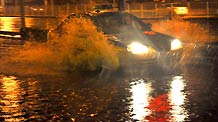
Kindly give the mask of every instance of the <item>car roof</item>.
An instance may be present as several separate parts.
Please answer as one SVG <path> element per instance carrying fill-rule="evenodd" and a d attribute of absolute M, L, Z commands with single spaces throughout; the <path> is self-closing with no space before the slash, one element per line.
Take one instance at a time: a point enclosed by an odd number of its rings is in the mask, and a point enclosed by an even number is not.
<path fill-rule="evenodd" d="M 90 16 L 112 16 L 116 14 L 122 14 L 127 12 L 95 12 L 93 13 L 89 13 Z"/>
<path fill-rule="evenodd" d="M 117 14 L 117 15 L 121 14 L 119 15 L 124 14 L 129 14 L 126 12 L 91 12 L 87 13 L 77 13 L 79 14 L 71 13 L 71 14 L 67 16 L 67 18 L 76 17 L 80 17 L 80 16 L 84 17 L 91 16 L 89 17 L 102 16 L 112 16 Z"/>

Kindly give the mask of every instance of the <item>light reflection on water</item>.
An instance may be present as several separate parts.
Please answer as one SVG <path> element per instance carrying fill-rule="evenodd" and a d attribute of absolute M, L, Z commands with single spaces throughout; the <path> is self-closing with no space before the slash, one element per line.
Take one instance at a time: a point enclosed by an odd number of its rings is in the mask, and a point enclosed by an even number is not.
<path fill-rule="evenodd" d="M 24 119 L 22 116 L 22 108 L 19 103 L 22 92 L 19 85 L 19 80 L 16 79 L 16 77 L 10 76 L 0 76 L 1 85 L 0 86 L 1 87 L 0 94 L 1 99 L 0 102 L 0 107 L 1 113 L 5 113 L 2 115 L 0 115 L 0 118 L 4 118 L 4 120 L 10 122 L 14 122 L 23 121 Z"/>
<path fill-rule="evenodd" d="M 204 117 L 206 113 L 201 113 L 204 109 L 198 107 L 198 106 L 211 109 L 215 111 L 213 114 L 210 110 L 208 116 L 208 120 L 215 119 L 217 118 L 211 118 L 212 114 L 217 115 L 216 111 L 217 95 L 217 88 L 212 87 L 215 85 L 211 83 L 211 87 L 207 87 L 206 85 L 210 86 L 209 82 L 203 82 L 203 85 L 197 85 L 202 82 L 198 79 L 201 75 L 197 74 L 197 78 L 192 75 L 192 79 L 185 80 L 186 76 L 184 73 L 184 76 L 176 75 L 178 76 L 168 76 L 164 77 L 147 79 L 145 80 L 141 78 L 132 81 L 110 82 L 105 82 L 101 84 L 95 85 L 95 81 L 91 82 L 86 81 L 82 82 L 69 81 L 60 76 L 61 80 L 56 77 L 44 77 L 38 76 L 34 78 L 23 78 L 26 80 L 18 80 L 18 78 L 11 76 L 0 75 L 0 121 L 4 120 L 9 122 L 24 121 L 45 121 L 50 120 L 52 121 L 56 119 L 62 121 L 75 120 L 73 119 L 80 120 L 82 122 L 89 122 L 89 120 L 98 121 L 107 121 L 111 120 L 113 121 L 118 120 L 122 121 L 132 119 L 142 122 L 185 122 L 189 120 L 204 120 L 204 118 L 196 118 L 199 117 Z M 204 97 L 198 97 L 204 91 L 207 99 L 203 101 Z M 209 95 L 211 89 L 215 91 L 214 95 Z M 213 106 L 209 105 L 212 100 L 216 103 L 211 103 Z"/>
<path fill-rule="evenodd" d="M 186 94 L 184 91 L 185 84 L 182 76 L 174 76 L 171 81 L 169 81 L 170 88 L 169 89 L 166 93 L 160 93 L 162 94 L 156 96 L 152 96 L 152 94 L 155 90 L 156 89 L 152 87 L 152 82 L 146 81 L 142 79 L 135 81 L 133 85 L 132 83 L 130 91 L 132 94 L 132 100 L 133 98 L 132 104 L 133 114 L 133 118 L 140 121 L 151 122 L 160 122 L 158 121 L 165 122 L 169 121 L 172 122 L 184 122 L 188 115 L 186 108 L 184 107 L 186 98 Z"/>
<path fill-rule="evenodd" d="M 17 77 L 11 76 L 0 75 L 0 121 L 13 122 L 18 122 L 25 121 L 28 119 L 36 120 L 41 118 L 44 116 L 39 116 L 39 114 L 36 109 L 42 110 L 41 109 L 45 108 L 44 103 L 40 104 L 40 101 L 45 99 L 42 98 L 40 99 L 37 92 L 41 88 L 37 88 L 35 84 L 39 81 L 31 81 L 25 80 L 27 81 L 18 80 Z"/>
<path fill-rule="evenodd" d="M 144 108 L 149 105 L 149 100 L 151 99 L 150 94 L 150 93 L 152 90 L 151 83 L 145 83 L 143 79 L 141 79 L 136 82 L 139 82 L 131 87 L 132 97 L 133 101 L 132 102 L 133 113 L 135 114 L 133 117 L 134 119 L 143 120 L 145 116 L 149 116 L 149 115 L 151 112 L 151 110 Z"/>
<path fill-rule="evenodd" d="M 3 31 L 7 31 L 18 32 L 19 30 L 20 29 L 16 27 L 16 23 L 19 18 L 15 17 L 12 18 L 8 17 L 1 17 L 0 20 L 0 30 Z"/>
<path fill-rule="evenodd" d="M 34 18 L 26 17 L 25 20 L 26 27 L 39 28 L 44 29 L 48 29 L 52 27 L 59 22 L 59 20 L 54 18 Z M 21 27 L 21 18 L 19 17 L 0 17 L 0 31 L 17 32 L 19 32 Z"/>
<path fill-rule="evenodd" d="M 185 84 L 183 78 L 182 80 L 182 76 L 177 76 L 175 77 L 174 77 L 171 83 L 171 88 L 169 94 L 169 101 L 170 101 L 172 106 L 172 110 L 169 112 L 172 114 L 171 121 L 174 122 L 183 122 L 188 115 L 187 112 L 187 110 L 181 106 L 185 105 L 185 102 L 184 104 L 186 97 L 186 95 L 183 90 L 184 90 Z"/>

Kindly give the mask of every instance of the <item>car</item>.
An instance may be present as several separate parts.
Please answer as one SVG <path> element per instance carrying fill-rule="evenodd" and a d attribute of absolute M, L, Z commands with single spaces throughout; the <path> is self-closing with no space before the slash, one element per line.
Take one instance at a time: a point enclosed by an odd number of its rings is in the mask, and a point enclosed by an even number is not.
<path fill-rule="evenodd" d="M 79 17 L 83 17 L 91 19 L 93 22 L 108 38 L 109 43 L 114 45 L 120 47 L 125 50 L 123 55 L 119 56 L 121 66 L 126 66 L 138 64 L 144 64 L 157 63 L 163 66 L 167 66 L 168 67 L 172 66 L 180 60 L 182 55 L 183 49 L 182 42 L 178 39 L 174 37 L 152 30 L 152 24 L 148 23 L 144 23 L 143 21 L 132 14 L 125 12 L 100 12 L 95 12 L 79 15 L 73 13 L 66 18 L 62 23 L 55 28 L 53 28 L 49 31 L 47 36 L 49 40 L 62 35 L 62 29 L 61 31 L 62 26 L 66 23 L 72 18 Z"/>

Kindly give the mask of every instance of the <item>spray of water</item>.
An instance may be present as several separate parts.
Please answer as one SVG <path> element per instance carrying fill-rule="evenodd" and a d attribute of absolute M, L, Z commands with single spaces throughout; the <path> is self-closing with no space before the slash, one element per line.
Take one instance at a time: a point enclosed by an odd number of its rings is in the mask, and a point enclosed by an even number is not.
<path fill-rule="evenodd" d="M 117 54 L 117 49 L 108 43 L 107 39 L 103 33 L 98 31 L 94 25 L 90 20 L 82 18 L 74 18 L 69 22 L 64 25 L 63 28 L 64 33 L 57 37 L 52 40 L 50 40 L 46 43 L 27 42 L 20 48 L 12 51 L 13 55 L 9 57 L 5 58 L 7 60 L 1 62 L 1 66 L 0 71 L 4 70 L 4 71 L 15 73 L 30 74 L 59 73 L 63 72 L 64 73 L 68 72 L 81 71 L 94 71 L 101 67 L 106 67 L 110 69 L 115 69 L 119 66 L 119 62 Z"/>
<path fill-rule="evenodd" d="M 177 20 L 168 20 L 166 21 L 161 21 L 154 23 L 153 24 L 153 29 L 159 32 L 166 33 L 164 34 L 172 35 L 183 41 L 185 43 L 199 43 L 203 42 L 208 41 L 210 37 L 209 34 L 209 30 L 205 28 L 201 25 L 196 23 L 192 23 L 187 21 Z"/>
<path fill-rule="evenodd" d="M 89 20 L 82 18 L 76 18 L 67 23 L 63 27 L 63 33 L 59 36 L 55 34 L 57 37 L 45 43 L 31 42 L 27 42 L 21 46 L 16 46 L 9 50 L 1 50 L 0 72 L 4 72 L 8 74 L 18 74 L 57 74 L 76 71 L 93 71 L 97 69 L 102 66 L 111 69 L 116 69 L 119 65 L 118 55 L 119 53 L 118 49 L 113 46 L 107 43 L 107 39 L 102 32 L 98 32 L 95 25 Z M 198 24 L 194 24 L 189 22 L 183 21 L 171 20 L 173 21 L 161 21 L 153 24 L 153 29 L 160 32 L 174 36 L 186 43 L 197 43 L 206 41 L 210 38 L 207 30 Z M 186 46 L 185 49 L 190 54 L 191 49 Z"/>
<path fill-rule="evenodd" d="M 169 20 L 165 21 L 161 21 L 154 23 L 153 24 L 153 29 L 159 32 L 174 36 L 182 41 L 184 45 L 184 51 L 182 60 L 179 62 L 184 63 L 186 62 L 195 56 L 199 52 L 196 52 L 196 46 L 202 45 L 206 42 L 211 41 L 211 37 L 208 28 L 206 28 L 202 25 L 197 23 L 192 23 L 188 21 L 178 20 Z"/>

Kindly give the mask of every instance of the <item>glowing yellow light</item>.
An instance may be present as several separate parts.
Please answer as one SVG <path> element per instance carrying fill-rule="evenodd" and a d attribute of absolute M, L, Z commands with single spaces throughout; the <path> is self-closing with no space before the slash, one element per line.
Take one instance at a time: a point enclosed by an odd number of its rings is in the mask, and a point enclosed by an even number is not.
<path fill-rule="evenodd" d="M 1 23 L 3 23 L 1 26 L 1 30 L 4 31 L 12 31 L 10 32 L 17 31 L 18 32 L 20 30 L 16 29 L 18 30 L 15 30 L 15 24 L 18 18 L 16 17 L 1 17 L 0 19 Z"/>
<path fill-rule="evenodd" d="M 131 44 L 127 46 L 127 49 L 128 51 L 133 53 L 134 54 L 147 54 L 149 52 L 149 48 L 148 47 L 137 42 L 135 42 L 131 43 Z"/>
<path fill-rule="evenodd" d="M 180 40 L 176 39 L 172 41 L 171 44 L 171 50 L 176 50 L 182 48 L 182 44 Z"/>
<path fill-rule="evenodd" d="M 188 14 L 188 8 L 186 7 L 177 7 L 173 10 L 177 13 L 175 14 L 181 15 Z"/>

